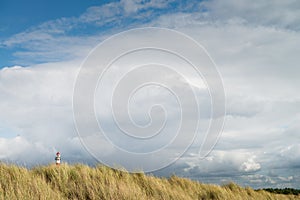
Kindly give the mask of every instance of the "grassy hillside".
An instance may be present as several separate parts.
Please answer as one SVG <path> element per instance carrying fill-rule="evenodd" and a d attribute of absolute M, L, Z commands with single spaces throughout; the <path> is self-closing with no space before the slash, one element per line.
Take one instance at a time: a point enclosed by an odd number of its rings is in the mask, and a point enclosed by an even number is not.
<path fill-rule="evenodd" d="M 30 170 L 12 165 L 0 164 L 0 199 L 49 199 L 53 200 L 64 199 L 114 199 L 118 200 L 125 199 L 182 199 L 186 200 L 191 199 L 257 199 L 300 199 L 300 196 L 274 194 L 264 191 L 255 191 L 249 188 L 242 188 L 232 183 L 224 186 L 209 185 L 174 176 L 168 179 L 164 178 L 157 178 L 153 176 L 147 176 L 142 173 L 132 174 L 108 168 L 109 167 L 100 166 L 93 168 L 83 165 L 61 165 L 60 167 L 52 166 L 41 166 Z"/>

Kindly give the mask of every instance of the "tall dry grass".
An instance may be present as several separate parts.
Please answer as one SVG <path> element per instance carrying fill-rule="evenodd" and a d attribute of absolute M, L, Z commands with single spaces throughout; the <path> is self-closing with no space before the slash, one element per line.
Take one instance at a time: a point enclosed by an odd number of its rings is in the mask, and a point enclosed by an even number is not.
<path fill-rule="evenodd" d="M 0 199 L 49 199 L 53 200 L 66 199 L 110 199 L 114 200 L 131 199 L 172 199 L 177 200 L 182 199 L 186 200 L 191 199 L 216 199 L 225 200 L 242 199 L 240 200 L 253 199 L 300 199 L 300 196 L 284 195 L 272 194 L 265 191 L 255 191 L 250 188 L 243 188 L 233 183 L 222 186 L 204 184 L 187 179 L 174 176 L 168 178 L 159 178 L 141 173 L 132 174 L 122 171 L 116 170 L 103 166 L 98 166 L 94 168 L 81 164 L 73 165 L 68 165 L 64 164 L 59 167 L 53 165 L 36 167 L 30 170 L 12 165 L 0 164 Z"/>

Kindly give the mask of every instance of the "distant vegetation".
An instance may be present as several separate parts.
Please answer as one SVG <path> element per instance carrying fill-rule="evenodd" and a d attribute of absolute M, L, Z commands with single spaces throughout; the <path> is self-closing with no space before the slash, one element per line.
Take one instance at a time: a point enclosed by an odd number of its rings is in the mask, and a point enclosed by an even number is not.
<path fill-rule="evenodd" d="M 282 188 L 284 189 L 278 188 L 264 188 L 263 190 L 273 193 L 280 194 L 287 194 L 300 195 L 300 191 L 299 189 L 289 188 Z"/>
<path fill-rule="evenodd" d="M 263 190 L 255 191 L 250 188 L 243 188 L 233 183 L 222 186 L 204 184 L 175 176 L 168 178 L 159 178 L 141 173 L 132 174 L 125 172 L 108 168 L 104 166 L 90 167 L 81 164 L 73 165 L 68 165 L 64 164 L 59 167 L 54 165 L 36 167 L 29 170 L 25 168 L 12 165 L 0 164 L 0 199 L 49 199 L 53 200 L 64 199 L 108 199 L 119 200 L 136 199 L 140 200 L 149 199 L 155 200 L 168 199 L 180 200 L 197 199 L 218 199 L 222 200 L 247 199 L 300 199 L 300 196 L 292 195 L 274 194 Z"/>

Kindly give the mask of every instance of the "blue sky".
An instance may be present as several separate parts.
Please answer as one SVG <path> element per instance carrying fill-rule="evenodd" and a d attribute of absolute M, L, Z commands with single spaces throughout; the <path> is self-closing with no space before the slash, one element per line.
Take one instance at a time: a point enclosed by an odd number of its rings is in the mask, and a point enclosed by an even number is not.
<path fill-rule="evenodd" d="M 98 1 L 94 0 L 78 1 L 72 1 L 70 0 L 60 1 L 59 0 L 47 1 L 31 0 L 24 2 L 25 1 L 15 0 L 10 1 L 6 0 L 2 0 L 0 4 L 1 10 L 0 16 L 1 30 L 1 37 L 6 37 L 23 31 L 33 26 L 36 26 L 46 21 L 53 20 L 64 17 L 74 17 L 78 16 L 82 13 L 89 7 L 94 6 L 98 6 L 106 3 L 109 1 Z"/>
<path fill-rule="evenodd" d="M 60 18 L 77 17 L 82 13 L 89 7 L 94 6 L 98 6 L 106 3 L 109 1 L 98 1 L 94 0 L 78 1 L 69 1 L 71 0 L 61 1 L 57 0 L 51 1 L 44 1 L 34 0 L 26 1 L 14 0 L 10 1 L 4 0 L 0 2 L 0 21 L 1 27 L 0 31 L 1 33 L 0 40 L 4 40 L 13 35 L 19 33 L 36 26 L 40 25 L 46 21 L 55 20 Z M 0 53 L 1 67 L 9 65 L 18 64 L 14 60 L 13 54 L 17 49 L 17 47 L 13 48 L 1 48 Z"/>
<path fill-rule="evenodd" d="M 87 36 L 94 35 L 103 31 L 122 30 L 126 27 L 128 28 L 143 24 L 152 20 L 164 13 L 174 12 L 178 10 L 186 11 L 186 1 L 171 1 L 167 5 L 162 7 L 158 6 L 151 9 L 143 8 L 136 11 L 140 14 L 139 18 L 135 15 L 126 14 L 126 12 L 133 12 L 124 10 L 120 12 L 120 7 L 112 8 L 111 13 L 117 19 L 113 23 L 105 21 L 99 25 L 96 18 L 89 21 L 82 21 L 78 18 L 84 13 L 89 13 L 90 8 L 93 13 L 93 7 L 98 8 L 103 5 L 109 5 L 118 1 L 99 1 L 95 0 L 79 1 L 37 1 L 31 0 L 33 1 L 1 1 L 1 11 L 0 16 L 1 32 L 0 41 L 4 41 L 12 36 L 16 35 L 23 32 L 30 32 L 35 30 L 44 29 L 40 26 L 46 25 L 45 22 L 60 24 L 60 21 L 65 21 L 66 25 L 62 23 L 60 29 L 61 33 L 57 33 L 58 35 L 73 36 L 79 36 L 83 35 Z M 8 45 L 4 43 L 0 46 L 1 66 L 18 65 L 18 58 L 15 54 L 20 51 L 31 51 L 24 44 L 20 43 L 12 45 Z M 48 60 L 39 59 L 33 60 L 31 58 L 30 62 L 23 60 L 22 65 L 27 64 L 40 63 Z M 192 7 L 187 10 L 192 11 Z M 149 1 L 144 1 L 144 3 L 151 2 Z M 193 4 L 191 1 L 189 4 Z"/>
<path fill-rule="evenodd" d="M 226 122 L 221 137 L 214 150 L 204 160 L 192 151 L 188 153 L 171 166 L 155 173 L 166 177 L 172 173 L 205 182 L 221 184 L 230 181 L 235 181 L 244 186 L 261 187 L 299 187 L 300 183 L 300 134 L 299 58 L 300 46 L 300 4 L 296 1 L 258 1 L 254 2 L 229 0 L 185 1 L 173 1 L 155 0 L 141 1 L 137 0 L 107 1 L 88 0 L 82 1 L 14 1 L 2 0 L 0 6 L 0 160 L 28 165 L 43 164 L 51 162 L 56 151 L 61 151 L 64 161 L 93 164 L 96 162 L 82 146 L 76 132 L 72 109 L 72 96 L 77 73 L 83 60 L 95 46 L 114 34 L 134 28 L 147 27 L 156 27 L 167 28 L 182 32 L 204 46 L 217 65 L 222 77 L 226 94 Z M 208 115 L 210 105 L 206 93 L 191 76 L 189 80 L 200 89 L 199 99 L 204 116 Z M 102 151 L 116 158 L 123 159 L 104 146 Z M 165 103 L 172 103 L 163 92 L 159 99 Z M 144 119 L 142 113 L 146 108 L 140 106 L 137 115 Z M 151 104 L 151 98 L 145 98 L 141 92 L 139 98 L 148 100 Z M 99 96 L 105 96 L 110 93 L 105 91 Z M 208 119 L 204 117 L 203 121 L 204 125 Z M 111 122 L 105 124 L 110 128 Z M 119 76 L 118 72 L 112 78 Z"/>

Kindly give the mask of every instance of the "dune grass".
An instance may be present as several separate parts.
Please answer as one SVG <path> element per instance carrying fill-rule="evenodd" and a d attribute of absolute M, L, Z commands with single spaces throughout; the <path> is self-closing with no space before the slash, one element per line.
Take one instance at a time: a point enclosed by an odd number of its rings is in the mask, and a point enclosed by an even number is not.
<path fill-rule="evenodd" d="M 222 186 L 204 184 L 175 176 L 168 178 L 159 178 L 141 173 L 137 173 L 133 174 L 109 168 L 104 166 L 90 167 L 82 164 L 70 165 L 64 164 L 58 167 L 54 165 L 42 166 L 36 167 L 30 170 L 25 168 L 12 165 L 0 164 L 0 199 L 52 199 L 56 200 L 63 199 L 110 199 L 114 200 L 131 199 L 160 199 L 173 199 L 175 200 L 182 199 L 186 200 L 191 199 L 216 199 L 225 200 L 242 199 L 240 200 L 253 199 L 300 199 L 300 196 L 291 195 L 273 194 L 266 191 L 255 191 L 250 188 L 243 188 L 233 183 Z"/>

